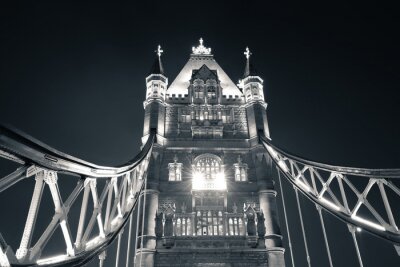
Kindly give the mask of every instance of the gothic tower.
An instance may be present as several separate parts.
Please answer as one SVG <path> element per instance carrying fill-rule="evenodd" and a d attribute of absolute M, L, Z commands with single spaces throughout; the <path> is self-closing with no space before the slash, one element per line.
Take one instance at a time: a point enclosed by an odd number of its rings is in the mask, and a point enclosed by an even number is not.
<path fill-rule="evenodd" d="M 150 163 L 147 181 L 147 187 L 141 198 L 141 203 L 145 206 L 142 223 L 140 222 L 135 266 L 227 266 L 231 267 L 248 266 L 285 266 L 276 206 L 276 194 L 272 178 L 273 172 L 272 161 L 258 140 L 259 134 L 269 135 L 263 86 L 263 80 L 257 74 L 250 59 L 250 50 L 246 49 L 246 65 L 244 75 L 237 87 L 215 60 L 210 48 L 205 47 L 201 38 L 199 45 L 193 48 L 189 60 L 169 87 L 161 61 L 162 49 L 158 46 L 156 60 L 150 73 L 146 80 L 146 99 L 144 103 L 145 112 L 143 141 L 145 141 L 151 128 L 157 128 L 157 138 Z"/>

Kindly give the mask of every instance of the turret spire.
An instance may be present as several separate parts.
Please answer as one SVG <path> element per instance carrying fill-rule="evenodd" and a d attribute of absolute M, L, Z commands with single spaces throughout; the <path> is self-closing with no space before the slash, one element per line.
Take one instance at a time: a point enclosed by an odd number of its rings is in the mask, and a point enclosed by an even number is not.
<path fill-rule="evenodd" d="M 247 46 L 244 54 L 246 58 L 246 65 L 243 78 L 245 78 L 249 76 L 256 76 L 257 74 L 257 73 L 254 67 L 250 62 L 250 57 L 252 54 Z"/>
<path fill-rule="evenodd" d="M 161 56 L 164 51 L 162 50 L 160 45 L 159 44 L 156 51 L 155 49 L 157 56 L 155 60 L 151 69 L 150 74 L 160 74 L 164 75 L 164 71 L 161 59 Z"/>

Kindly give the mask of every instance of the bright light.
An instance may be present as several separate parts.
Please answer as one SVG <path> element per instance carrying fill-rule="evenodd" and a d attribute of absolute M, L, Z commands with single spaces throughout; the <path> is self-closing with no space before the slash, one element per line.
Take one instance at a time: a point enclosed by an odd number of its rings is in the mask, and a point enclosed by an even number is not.
<path fill-rule="evenodd" d="M 225 176 L 223 172 L 221 172 L 216 175 L 216 180 L 220 180 L 225 181 Z"/>
<path fill-rule="evenodd" d="M 199 172 L 195 172 L 193 175 L 192 184 L 192 189 L 195 190 L 226 190 L 226 182 L 224 172 L 216 173 L 215 178 L 211 178 L 209 179 L 205 178 L 204 174 Z"/>
<path fill-rule="evenodd" d="M 328 200 L 323 197 L 320 197 L 320 201 L 327 205 L 328 206 L 338 211 L 340 210 L 340 207 L 337 205 Z"/>
<path fill-rule="evenodd" d="M 39 265 L 52 264 L 63 261 L 64 260 L 68 258 L 68 256 L 66 255 L 59 255 L 57 256 L 51 257 L 38 260 L 37 263 Z"/>
<path fill-rule="evenodd" d="M 376 229 L 380 231 L 386 231 L 386 229 L 382 226 L 380 225 L 365 219 L 358 216 L 354 214 L 350 217 L 353 219 L 356 221 L 357 221 L 371 227 Z"/>
<path fill-rule="evenodd" d="M 203 174 L 199 172 L 195 172 L 193 175 L 193 179 L 196 180 L 200 180 L 204 178 L 204 175 Z"/>
<path fill-rule="evenodd" d="M 362 228 L 358 227 L 356 228 L 357 232 L 361 232 L 362 230 Z"/>
<path fill-rule="evenodd" d="M 218 190 L 222 190 L 226 189 L 226 185 L 225 176 L 223 172 L 221 172 L 216 175 L 215 183 L 214 183 L 215 185 L 215 189 Z"/>

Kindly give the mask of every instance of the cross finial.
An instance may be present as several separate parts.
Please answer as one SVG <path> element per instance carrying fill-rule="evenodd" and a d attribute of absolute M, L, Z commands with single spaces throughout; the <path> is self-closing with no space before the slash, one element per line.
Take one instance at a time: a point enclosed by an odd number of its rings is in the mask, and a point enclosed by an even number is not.
<path fill-rule="evenodd" d="M 203 54 L 210 55 L 211 53 L 211 48 L 208 48 L 204 47 L 203 42 L 203 38 L 200 38 L 199 41 L 199 45 L 196 47 L 192 47 L 192 50 L 193 54 Z"/>
<path fill-rule="evenodd" d="M 245 55 L 248 60 L 252 54 L 247 46 L 246 49 L 244 53 L 244 55 Z"/>
<path fill-rule="evenodd" d="M 156 51 L 155 49 L 155 51 L 160 58 L 161 54 L 165 51 L 162 50 L 160 45 L 159 44 Z"/>

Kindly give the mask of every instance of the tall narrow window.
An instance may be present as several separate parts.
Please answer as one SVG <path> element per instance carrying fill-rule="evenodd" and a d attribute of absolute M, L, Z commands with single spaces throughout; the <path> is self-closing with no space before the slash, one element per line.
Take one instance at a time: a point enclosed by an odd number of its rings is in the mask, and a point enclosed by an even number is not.
<path fill-rule="evenodd" d="M 239 154 L 238 158 L 238 162 L 234 164 L 235 176 L 235 181 L 248 181 L 248 177 L 247 173 L 248 165 L 245 163 L 243 163 L 241 158 Z"/>
<path fill-rule="evenodd" d="M 174 162 L 168 164 L 169 174 L 169 181 L 181 181 L 182 179 L 182 163 L 178 163 L 177 161 L 178 159 L 176 155 L 175 154 L 174 161 Z"/>

